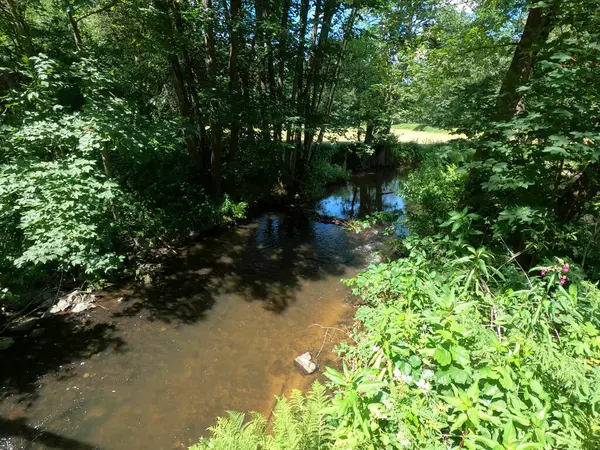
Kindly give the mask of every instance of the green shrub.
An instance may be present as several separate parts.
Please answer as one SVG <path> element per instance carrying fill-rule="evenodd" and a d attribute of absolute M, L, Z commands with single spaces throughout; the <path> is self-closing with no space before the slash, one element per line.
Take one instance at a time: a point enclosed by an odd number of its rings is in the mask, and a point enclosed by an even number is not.
<path fill-rule="evenodd" d="M 466 177 L 464 172 L 460 171 L 457 165 L 453 164 L 444 165 L 438 158 L 427 158 L 418 169 L 410 174 L 407 180 L 401 184 L 401 193 L 408 205 L 405 218 L 410 230 L 422 235 L 433 234 L 437 227 L 447 216 L 450 211 L 457 209 Z"/>
<path fill-rule="evenodd" d="M 309 198 L 314 198 L 323 195 L 325 187 L 329 184 L 346 181 L 350 178 L 351 172 L 347 169 L 345 165 L 339 165 L 332 162 L 337 153 L 341 151 L 337 144 L 320 144 L 315 151 L 317 155 L 314 162 L 307 179 L 303 184 L 301 188 L 302 194 Z"/>
<path fill-rule="evenodd" d="M 597 313 L 600 306 L 600 292 L 597 287 L 581 279 L 581 272 L 559 259 L 526 273 L 511 262 L 511 255 L 494 255 L 484 248 L 474 248 L 463 242 L 468 230 L 454 227 L 455 220 L 447 228 L 456 231 L 423 239 L 412 237 L 405 241 L 409 257 L 372 267 L 349 282 L 366 303 L 356 314 L 364 329 L 355 337 L 359 344 L 345 355 L 356 369 L 342 374 L 329 370 L 335 392 L 333 408 L 341 448 L 355 448 L 358 444 L 376 448 L 469 448 L 476 449 L 557 448 L 590 449 L 598 447 L 600 418 L 597 409 L 600 398 L 600 321 Z M 358 398 L 352 392 L 364 393 Z"/>

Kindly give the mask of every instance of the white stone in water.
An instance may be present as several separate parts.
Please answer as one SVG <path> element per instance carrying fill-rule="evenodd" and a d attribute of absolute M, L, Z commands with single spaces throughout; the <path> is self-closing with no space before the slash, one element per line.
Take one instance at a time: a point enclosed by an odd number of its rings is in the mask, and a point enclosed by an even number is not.
<path fill-rule="evenodd" d="M 301 368 L 308 374 L 312 374 L 317 368 L 316 364 L 312 361 L 312 357 L 310 353 L 306 352 L 295 359 L 295 363 Z"/>

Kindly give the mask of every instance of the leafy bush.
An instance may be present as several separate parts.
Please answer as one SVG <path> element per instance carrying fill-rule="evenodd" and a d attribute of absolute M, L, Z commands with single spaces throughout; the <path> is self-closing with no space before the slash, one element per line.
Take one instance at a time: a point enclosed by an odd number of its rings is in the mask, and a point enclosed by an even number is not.
<path fill-rule="evenodd" d="M 403 182 L 400 190 L 408 205 L 407 212 L 405 219 L 412 231 L 425 235 L 434 233 L 438 225 L 447 217 L 448 213 L 458 207 L 465 180 L 465 173 L 459 170 L 458 166 L 454 164 L 445 165 L 438 157 L 429 157 L 422 163 L 418 169 L 409 175 L 407 181 Z"/>
<path fill-rule="evenodd" d="M 357 337 L 358 345 L 346 354 L 355 369 L 341 374 L 329 369 L 327 374 L 336 386 L 333 407 L 341 447 L 353 448 L 360 444 L 378 448 L 464 448 L 480 449 L 539 448 L 597 448 L 599 442 L 597 405 L 600 399 L 598 359 L 600 355 L 600 324 L 597 313 L 600 303 L 600 292 L 597 287 L 581 279 L 577 270 L 559 260 L 526 273 L 510 262 L 511 256 L 495 256 L 484 248 L 474 248 L 463 242 L 466 230 L 424 239 L 413 237 L 406 240 L 408 257 L 391 263 L 371 267 L 349 283 L 367 304 L 356 313 L 363 326 Z"/>
<path fill-rule="evenodd" d="M 19 284 L 31 287 L 31 282 L 55 271 L 66 271 L 89 278 L 102 277 L 121 266 L 125 254 L 158 246 L 166 240 L 189 235 L 190 231 L 217 224 L 230 224 L 244 216 L 246 204 L 233 202 L 228 196 L 221 205 L 215 205 L 196 182 L 182 144 L 178 125 L 173 121 L 160 119 L 150 120 L 140 117 L 136 107 L 115 95 L 120 89 L 110 71 L 91 58 L 80 58 L 67 67 L 41 54 L 24 60 L 21 72 L 23 84 L 2 99 L 7 106 L 6 120 L 0 129 L 0 271 L 0 281 L 12 289 Z"/>
<path fill-rule="evenodd" d="M 340 152 L 340 148 L 336 145 L 322 144 L 316 150 L 316 157 L 307 179 L 301 188 L 302 194 L 307 197 L 314 198 L 323 195 L 324 188 L 329 184 L 346 181 L 350 178 L 351 173 L 346 167 L 345 163 L 339 164 L 332 162 L 336 154 Z"/>

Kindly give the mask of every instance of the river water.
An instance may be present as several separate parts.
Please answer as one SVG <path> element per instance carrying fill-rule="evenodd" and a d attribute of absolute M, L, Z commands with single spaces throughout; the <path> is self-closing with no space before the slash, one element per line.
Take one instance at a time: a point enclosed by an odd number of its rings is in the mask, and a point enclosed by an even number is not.
<path fill-rule="evenodd" d="M 278 396 L 296 389 L 307 390 L 320 373 L 305 376 L 292 364 L 295 357 L 307 351 L 317 356 L 321 367 L 338 364 L 333 348 L 345 337 L 340 332 L 325 334 L 323 327 L 341 327 L 350 323 L 354 308 L 346 301 L 348 292 L 339 279 L 354 276 L 367 262 L 364 237 L 334 225 L 315 222 L 299 214 L 270 213 L 229 231 L 202 238 L 173 257 L 151 284 L 115 289 L 98 294 L 98 308 L 71 318 L 53 317 L 43 322 L 35 337 L 25 335 L 7 350 L 0 352 L 0 379 L 2 383 L 0 414 L 0 449 L 182 449 L 194 443 L 219 416 L 230 410 L 256 410 L 268 416 Z M 389 170 L 355 175 L 347 185 L 335 186 L 314 207 L 321 214 L 345 219 L 362 217 L 378 210 L 403 208 L 403 200 L 396 195 L 399 173 Z"/>

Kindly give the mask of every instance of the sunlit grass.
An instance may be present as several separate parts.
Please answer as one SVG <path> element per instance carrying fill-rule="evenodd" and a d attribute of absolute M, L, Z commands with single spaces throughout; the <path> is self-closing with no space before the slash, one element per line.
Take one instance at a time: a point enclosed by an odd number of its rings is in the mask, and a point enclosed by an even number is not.
<path fill-rule="evenodd" d="M 453 139 L 464 139 L 465 135 L 453 134 L 449 131 L 421 124 L 411 123 L 401 123 L 392 126 L 392 133 L 398 138 L 399 142 L 414 142 L 422 144 L 431 144 L 447 142 Z M 330 133 L 326 133 L 324 140 L 327 142 L 348 142 L 357 140 L 357 134 L 356 129 L 349 129 L 344 132 Z M 361 137 L 364 138 L 364 132 Z"/>

